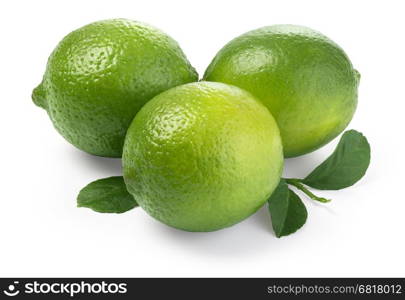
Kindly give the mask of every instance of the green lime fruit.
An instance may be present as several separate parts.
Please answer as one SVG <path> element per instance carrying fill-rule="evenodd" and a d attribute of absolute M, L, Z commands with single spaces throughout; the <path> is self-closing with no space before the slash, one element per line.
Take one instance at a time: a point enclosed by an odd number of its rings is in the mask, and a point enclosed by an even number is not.
<path fill-rule="evenodd" d="M 198 76 L 175 40 L 158 29 L 139 22 L 122 19 L 113 19 L 92 23 L 72 32 L 63 39 L 52 53 L 48 61 L 46 71 L 41 84 L 34 89 L 32 97 L 35 104 L 45 109 L 58 132 L 69 142 L 78 148 L 91 154 L 110 157 L 121 157 L 126 132 L 134 116 L 146 102 L 161 92 L 178 85 L 199 80 Z"/>
<path fill-rule="evenodd" d="M 220 83 L 198 82 L 175 87 L 155 97 L 144 106 L 133 120 L 126 137 L 123 154 L 123 163 L 124 177 L 128 190 L 143 209 L 153 217 L 170 226 L 188 231 L 214 231 L 234 224 L 251 215 L 263 205 L 276 187 L 280 179 L 283 165 L 282 145 L 278 127 L 273 117 L 264 106 L 249 93 L 237 87 Z"/>
<path fill-rule="evenodd" d="M 250 92 L 264 103 L 271 112 L 276 120 L 280 129 L 285 157 L 294 157 L 316 150 L 330 141 L 345 129 L 352 118 L 357 105 L 357 92 L 360 75 L 353 67 L 348 57 L 338 45 L 320 33 L 306 27 L 291 25 L 275 25 L 254 30 L 237 37 L 222 48 L 205 71 L 204 80 L 215 81 L 231 84 L 242 88 Z"/>

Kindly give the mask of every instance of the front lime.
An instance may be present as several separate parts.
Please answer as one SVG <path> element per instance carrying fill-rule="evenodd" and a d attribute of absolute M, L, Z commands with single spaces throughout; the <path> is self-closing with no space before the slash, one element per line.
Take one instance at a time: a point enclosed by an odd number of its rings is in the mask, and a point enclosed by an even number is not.
<path fill-rule="evenodd" d="M 352 118 L 357 104 L 357 91 L 359 79 L 359 75 L 342 49 L 335 43 L 322 34 L 306 27 L 290 25 L 276 25 L 251 31 L 236 38 L 222 48 L 207 68 L 204 79 L 232 84 L 245 89 L 250 92 L 263 102 L 273 114 L 279 126 L 283 142 L 284 153 L 286 157 L 298 156 L 312 151 L 329 142 L 345 129 Z"/>
<path fill-rule="evenodd" d="M 146 102 L 161 92 L 175 86 L 198 80 L 198 75 L 188 61 L 177 43 L 163 32 L 146 24 L 124 19 L 112 19 L 93 23 L 72 32 L 63 39 L 50 56 L 42 83 L 33 91 L 33 100 L 37 105 L 46 109 L 55 127 L 65 139 L 80 149 L 89 153 L 101 156 L 121 157 L 126 132 L 134 116 Z"/>
<path fill-rule="evenodd" d="M 276 122 L 266 108 L 249 93 L 236 87 L 220 83 L 198 82 L 175 87 L 155 97 L 144 106 L 133 120 L 126 137 L 123 154 L 123 166 L 125 182 L 129 191 L 141 207 L 153 217 L 170 226 L 189 231 L 213 231 L 235 224 L 257 211 L 266 201 L 279 182 L 283 164 L 282 144 Z"/>

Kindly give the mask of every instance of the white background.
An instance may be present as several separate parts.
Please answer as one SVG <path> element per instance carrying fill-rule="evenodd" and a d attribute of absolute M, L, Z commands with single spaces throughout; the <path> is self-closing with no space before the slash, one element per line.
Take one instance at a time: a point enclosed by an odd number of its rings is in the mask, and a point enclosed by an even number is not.
<path fill-rule="evenodd" d="M 405 276 L 405 254 L 404 129 L 405 99 L 404 95 L 405 7 L 402 1 L 235 1 L 153 1 L 2 1 L 0 5 L 0 81 L 1 121 L 0 266 L 0 276 L 282 276 Z M 201 75 L 216 52 L 229 40 L 249 30 L 266 25 L 285 23 L 305 25 L 321 31 L 343 47 L 361 74 L 358 110 L 350 127 L 365 133 L 372 147 L 372 162 L 366 177 L 353 187 L 336 192 L 318 192 L 324 196 L 333 198 L 333 202 L 326 205 L 305 201 L 309 212 L 307 224 L 296 234 L 279 239 L 273 235 L 269 217 L 265 208 L 247 220 L 231 228 L 212 233 L 187 233 L 167 227 L 154 220 L 139 208 L 121 215 L 99 214 L 87 209 L 76 209 L 76 195 L 83 186 L 93 180 L 121 173 L 120 160 L 94 157 L 77 150 L 58 135 L 44 111 L 35 106 L 30 99 L 31 90 L 40 82 L 48 56 L 57 43 L 70 31 L 96 20 L 123 17 L 143 21 L 159 27 L 176 39 Z M 335 142 L 309 155 L 287 161 L 285 174 L 289 176 L 304 176 L 333 150 Z"/>

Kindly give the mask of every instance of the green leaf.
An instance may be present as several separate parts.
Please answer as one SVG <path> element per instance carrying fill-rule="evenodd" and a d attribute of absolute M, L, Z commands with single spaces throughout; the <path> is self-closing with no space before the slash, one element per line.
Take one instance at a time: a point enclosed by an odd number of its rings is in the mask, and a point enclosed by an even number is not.
<path fill-rule="evenodd" d="M 343 134 L 335 150 L 332 155 L 316 168 L 305 178 L 301 182 L 308 186 L 322 190 L 336 190 L 348 187 L 354 184 L 362 178 L 366 172 L 370 162 L 370 146 L 366 138 L 361 133 L 354 130 L 349 130 Z"/>
<path fill-rule="evenodd" d="M 268 200 L 273 229 L 277 237 L 285 236 L 295 232 L 305 224 L 307 217 L 307 211 L 305 206 L 297 195 L 293 191 L 289 189 L 287 184 L 284 179 L 281 179 L 279 185 Z"/>
<path fill-rule="evenodd" d="M 87 207 L 97 212 L 106 213 L 122 213 L 132 209 L 138 205 L 131 194 L 127 190 L 124 180 L 122 176 L 118 176 L 101 179 L 93 182 L 89 184 L 81 190 L 77 198 L 77 207 Z"/>

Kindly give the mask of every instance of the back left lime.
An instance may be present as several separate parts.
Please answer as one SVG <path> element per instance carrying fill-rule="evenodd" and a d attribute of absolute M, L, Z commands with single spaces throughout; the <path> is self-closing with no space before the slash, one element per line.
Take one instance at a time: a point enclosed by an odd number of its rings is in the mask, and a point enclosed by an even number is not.
<path fill-rule="evenodd" d="M 41 83 L 33 92 L 32 97 L 35 104 L 45 109 L 58 132 L 69 142 L 78 148 L 93 155 L 112 157 L 121 157 L 126 132 L 134 116 L 148 100 L 168 89 L 182 84 L 197 81 L 198 75 L 175 40 L 156 28 L 139 22 L 123 19 L 113 19 L 92 23 L 72 32 L 61 41 L 49 57 L 45 74 Z"/>

